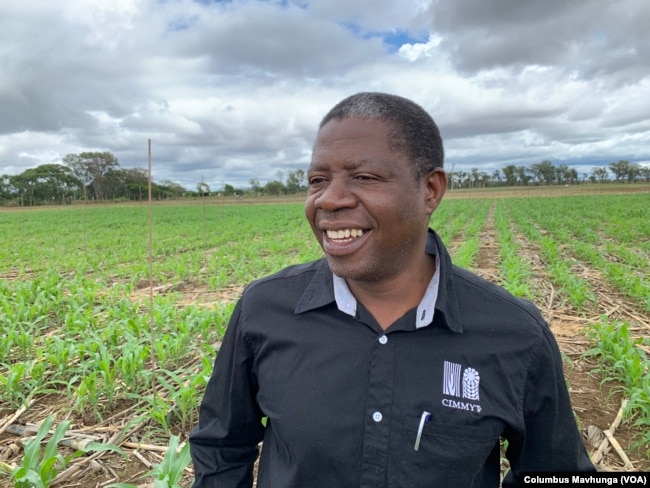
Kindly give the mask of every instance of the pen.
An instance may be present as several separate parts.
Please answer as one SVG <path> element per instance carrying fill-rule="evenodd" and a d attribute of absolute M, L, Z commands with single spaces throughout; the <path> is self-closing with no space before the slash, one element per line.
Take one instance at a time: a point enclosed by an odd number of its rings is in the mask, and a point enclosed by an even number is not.
<path fill-rule="evenodd" d="M 430 412 L 424 411 L 423 411 L 421 416 L 418 430 L 414 446 L 414 450 L 417 451 L 419 450 L 420 441 L 422 435 L 425 422 L 429 421 L 431 416 Z"/>

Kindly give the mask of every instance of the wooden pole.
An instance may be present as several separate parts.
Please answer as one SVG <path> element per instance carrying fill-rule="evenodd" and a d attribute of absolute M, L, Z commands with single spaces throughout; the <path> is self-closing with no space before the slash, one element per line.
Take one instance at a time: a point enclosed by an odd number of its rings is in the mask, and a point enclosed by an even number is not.
<path fill-rule="evenodd" d="M 157 395 L 155 385 L 155 372 L 157 369 L 157 359 L 155 345 L 155 331 L 154 308 L 153 273 L 153 223 L 152 200 L 152 151 L 151 149 L 152 143 L 150 138 L 148 141 L 148 218 L 149 240 L 148 246 L 149 250 L 149 294 L 150 334 L 151 356 L 153 374 L 152 381 L 154 400 Z"/>

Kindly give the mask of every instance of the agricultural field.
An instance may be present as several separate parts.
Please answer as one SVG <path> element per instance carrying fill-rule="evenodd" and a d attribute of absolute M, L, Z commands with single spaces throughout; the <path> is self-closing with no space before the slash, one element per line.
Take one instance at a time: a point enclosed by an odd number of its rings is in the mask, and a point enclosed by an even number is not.
<path fill-rule="evenodd" d="M 129 205 L 96 205 L 0 210 L 0 483 L 0 487 L 56 486 L 136 486 L 167 478 L 161 486 L 189 486 L 192 476 L 185 440 L 197 420 L 198 406 L 231 311 L 244 284 L 288 265 L 318 258 L 321 252 L 303 216 L 302 202 L 226 202 L 208 199 L 185 204 Z M 576 192 L 450 192 L 430 222 L 447 244 L 456 262 L 536 303 L 552 328 L 564 355 L 566 378 L 587 449 L 600 467 L 610 470 L 650 470 L 650 320 L 650 224 L 650 187 L 640 185 L 641 192 L 584 191 Z"/>

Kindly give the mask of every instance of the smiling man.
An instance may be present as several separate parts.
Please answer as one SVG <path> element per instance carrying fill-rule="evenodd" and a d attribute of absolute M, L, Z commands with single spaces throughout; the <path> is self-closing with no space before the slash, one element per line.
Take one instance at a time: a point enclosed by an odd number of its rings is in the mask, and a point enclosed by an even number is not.
<path fill-rule="evenodd" d="M 593 471 L 575 423 L 564 379 L 559 350 L 546 323 L 533 305 L 510 295 L 503 289 L 453 265 L 443 243 L 428 223 L 443 197 L 448 182 L 443 167 L 443 147 L 437 125 L 421 107 L 405 98 L 379 93 L 359 93 L 340 102 L 323 118 L 313 149 L 305 214 L 326 256 L 321 260 L 288 268 L 248 285 L 234 311 L 201 406 L 200 421 L 190 437 L 197 487 L 252 487 L 259 442 L 264 441 L 256 485 L 261 488 L 499 487 L 502 439 L 509 441 L 506 454 L 511 466 L 502 486 L 518 486 L 521 471 Z"/>

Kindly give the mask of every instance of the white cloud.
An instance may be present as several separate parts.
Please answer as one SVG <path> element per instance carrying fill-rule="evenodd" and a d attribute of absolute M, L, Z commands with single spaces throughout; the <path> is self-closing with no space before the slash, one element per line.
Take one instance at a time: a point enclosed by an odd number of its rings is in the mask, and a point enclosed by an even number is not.
<path fill-rule="evenodd" d="M 0 173 L 14 174 L 39 164 L 59 161 L 66 153 L 105 149 L 117 155 L 123 167 L 144 165 L 148 138 L 153 140 L 155 178 L 176 180 L 192 189 L 200 179 L 246 186 L 251 177 L 273 178 L 278 171 L 306 166 L 318 121 L 333 104 L 355 91 L 386 91 L 406 96 L 423 105 L 441 125 L 450 165 L 498 167 L 514 162 L 536 162 L 543 159 L 606 162 L 620 159 L 649 160 L 650 106 L 650 33 L 643 21 L 650 13 L 650 4 L 642 0 L 564 2 L 553 0 L 539 4 L 512 0 L 406 0 L 358 1 L 328 0 L 200 2 L 189 0 L 69 0 L 60 4 L 44 0 L 3 0 L 0 7 Z"/>
<path fill-rule="evenodd" d="M 430 58 L 435 52 L 439 46 L 442 39 L 441 37 L 431 35 L 426 43 L 403 44 L 399 49 L 399 54 L 408 60 L 412 62 L 422 58 Z"/>
<path fill-rule="evenodd" d="M 65 2 L 61 4 L 63 11 L 63 20 L 79 27 L 83 26 L 84 40 L 90 46 L 97 46 L 110 51 L 114 50 L 137 28 L 138 22 L 142 18 L 144 2 L 140 0 L 113 0 L 109 2 L 98 0 L 79 0 L 71 2 Z"/>

